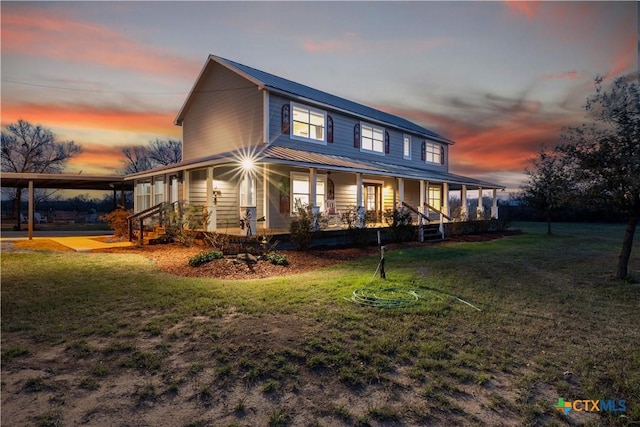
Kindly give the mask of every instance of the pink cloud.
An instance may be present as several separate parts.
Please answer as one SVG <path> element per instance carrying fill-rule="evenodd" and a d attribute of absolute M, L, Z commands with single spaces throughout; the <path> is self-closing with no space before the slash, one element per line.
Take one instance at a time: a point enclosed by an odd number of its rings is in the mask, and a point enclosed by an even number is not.
<path fill-rule="evenodd" d="M 505 0 L 504 0 L 504 4 L 513 14 L 520 15 L 524 15 L 526 18 L 531 19 L 535 18 L 538 15 L 540 7 L 540 3 L 536 1 Z"/>
<path fill-rule="evenodd" d="M 346 41 L 342 40 L 312 40 L 308 39 L 304 41 L 302 46 L 305 51 L 315 53 L 326 53 L 341 52 L 345 52 L 349 50 L 350 46 Z"/>
<path fill-rule="evenodd" d="M 46 13 L 34 8 L 15 10 L 3 10 L 1 35 L 3 40 L 2 47 L 3 55 L 8 54 L 35 56 L 70 62 L 98 64 L 109 68 L 130 70 L 159 75 L 181 75 L 187 78 L 193 78 L 201 67 L 201 63 L 184 57 L 171 51 L 139 43 L 109 28 L 92 22 L 75 20 L 50 11 Z"/>

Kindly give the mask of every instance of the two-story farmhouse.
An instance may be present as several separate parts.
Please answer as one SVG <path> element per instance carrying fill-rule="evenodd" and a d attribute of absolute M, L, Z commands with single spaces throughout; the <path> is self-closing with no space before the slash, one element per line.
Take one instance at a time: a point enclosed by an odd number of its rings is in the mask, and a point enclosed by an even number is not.
<path fill-rule="evenodd" d="M 492 216 L 497 217 L 496 190 L 502 186 L 449 173 L 449 154 L 452 141 L 410 121 L 217 56 L 209 56 L 175 121 L 183 130 L 183 159 L 181 163 L 128 176 L 135 184 L 135 211 L 140 212 L 162 202 L 184 202 L 209 210 L 209 231 L 236 228 L 249 212 L 250 221 L 261 218 L 266 229 L 287 229 L 297 204 L 310 205 L 330 218 L 351 209 L 361 210 L 373 222 L 381 222 L 382 213 L 404 203 L 431 217 L 449 213 L 448 196 L 450 191 L 460 191 L 464 211 L 467 191 L 493 190 Z"/>

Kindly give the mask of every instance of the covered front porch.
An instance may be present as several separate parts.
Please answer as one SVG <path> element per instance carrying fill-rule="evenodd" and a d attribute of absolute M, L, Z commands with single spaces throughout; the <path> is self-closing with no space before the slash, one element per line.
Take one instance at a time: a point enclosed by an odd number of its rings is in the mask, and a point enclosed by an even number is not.
<path fill-rule="evenodd" d="M 358 227 L 382 228 L 389 225 L 388 217 L 395 209 L 410 209 L 413 224 L 422 225 L 472 219 L 498 218 L 497 190 L 503 187 L 494 184 L 436 170 L 420 169 L 307 152 L 280 147 L 267 147 L 259 155 L 235 152 L 189 164 L 181 165 L 135 175 L 135 212 L 141 212 L 156 203 L 180 201 L 195 208 L 192 215 L 200 215 L 202 219 L 200 229 L 233 235 L 254 235 L 259 232 L 274 234 L 286 233 L 300 206 L 310 206 L 313 212 L 326 219 L 324 230 L 339 230 L 350 226 L 345 219 L 349 214 L 356 216 Z M 453 210 L 449 198 L 453 191 L 460 195 L 460 206 Z M 469 211 L 469 201 L 475 195 L 479 202 L 473 212 Z M 493 202 L 486 206 L 481 201 L 488 194 Z"/>

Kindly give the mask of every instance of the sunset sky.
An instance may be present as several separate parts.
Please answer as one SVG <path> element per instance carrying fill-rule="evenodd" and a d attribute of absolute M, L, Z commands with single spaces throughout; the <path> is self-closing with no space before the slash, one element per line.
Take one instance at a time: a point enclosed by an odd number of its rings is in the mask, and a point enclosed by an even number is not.
<path fill-rule="evenodd" d="M 451 153 L 451 171 L 503 184 L 513 191 L 521 184 L 523 170 L 542 144 L 555 146 L 563 128 L 583 120 L 585 99 L 593 90 L 596 75 L 612 78 L 638 70 L 638 5 L 634 2 L 171 2 L 1 2 L 1 121 L 3 127 L 20 119 L 51 128 L 60 140 L 73 140 L 84 148 L 83 154 L 70 162 L 66 172 L 117 173 L 123 168 L 122 146 L 145 145 L 152 139 L 181 139 L 181 128 L 172 124 L 209 53 L 220 56 L 407 118 L 456 141 Z"/>

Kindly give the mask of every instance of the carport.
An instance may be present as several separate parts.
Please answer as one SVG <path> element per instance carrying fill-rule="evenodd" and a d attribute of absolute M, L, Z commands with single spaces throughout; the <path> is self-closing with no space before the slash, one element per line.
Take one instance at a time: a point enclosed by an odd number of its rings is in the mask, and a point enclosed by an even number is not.
<path fill-rule="evenodd" d="M 34 219 L 34 192 L 35 188 L 52 189 L 79 190 L 92 190 L 113 191 L 115 200 L 117 191 L 121 191 L 121 200 L 124 205 L 124 191 L 133 191 L 133 181 L 125 181 L 124 176 L 118 175 L 95 175 L 71 174 L 17 173 L 10 172 L 1 174 L 0 187 L 13 188 L 28 188 L 28 238 L 30 241 L 33 237 Z"/>

